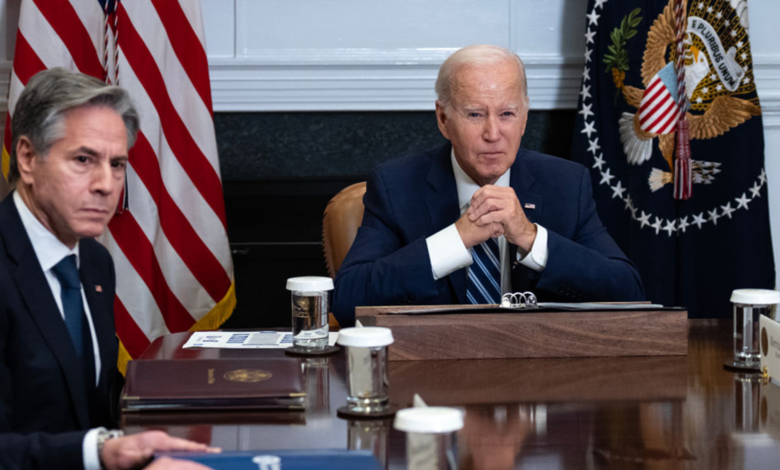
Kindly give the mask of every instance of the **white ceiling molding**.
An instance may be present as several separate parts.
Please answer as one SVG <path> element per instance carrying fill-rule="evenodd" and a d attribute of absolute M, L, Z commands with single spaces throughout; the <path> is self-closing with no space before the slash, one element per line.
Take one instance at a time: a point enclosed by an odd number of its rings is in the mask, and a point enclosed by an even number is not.
<path fill-rule="evenodd" d="M 414 58 L 406 51 L 376 54 L 361 50 L 354 53 L 342 51 L 325 58 L 320 55 L 314 60 L 292 61 L 289 53 L 284 59 L 258 60 L 213 59 L 210 63 L 211 78 L 215 111 L 344 111 L 367 110 L 433 110 L 435 98 L 434 85 L 439 66 L 451 51 L 433 53 L 427 51 L 423 58 Z M 572 109 L 576 107 L 582 69 L 582 60 L 539 55 L 525 57 L 532 109 Z"/>

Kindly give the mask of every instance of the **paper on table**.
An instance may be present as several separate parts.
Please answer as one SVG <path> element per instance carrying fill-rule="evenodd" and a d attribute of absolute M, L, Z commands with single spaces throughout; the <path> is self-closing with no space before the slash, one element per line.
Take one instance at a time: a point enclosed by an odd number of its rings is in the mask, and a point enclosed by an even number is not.
<path fill-rule="evenodd" d="M 291 332 L 262 331 L 199 331 L 194 332 L 182 348 L 214 348 L 237 349 L 284 349 L 293 346 L 293 336 Z M 329 333 L 329 345 L 334 346 L 339 335 L 336 331 Z"/>

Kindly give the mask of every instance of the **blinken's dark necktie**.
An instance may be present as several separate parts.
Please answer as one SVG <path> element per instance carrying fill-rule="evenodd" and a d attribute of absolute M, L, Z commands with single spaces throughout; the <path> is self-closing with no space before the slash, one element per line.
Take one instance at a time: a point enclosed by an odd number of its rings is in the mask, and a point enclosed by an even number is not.
<path fill-rule="evenodd" d="M 81 284 L 77 266 L 76 266 L 76 255 L 69 255 L 52 268 L 61 285 L 61 299 L 67 328 L 79 357 L 85 359 L 85 348 L 91 345 L 91 339 L 88 326 L 86 322 L 81 292 Z"/>
<path fill-rule="evenodd" d="M 96 406 L 95 394 L 96 392 L 95 363 L 91 333 L 84 308 L 81 291 L 81 283 L 75 255 L 69 255 L 51 269 L 60 282 L 62 306 L 65 317 L 65 322 L 81 364 L 88 406 L 87 410 L 91 426 L 95 424 Z"/>

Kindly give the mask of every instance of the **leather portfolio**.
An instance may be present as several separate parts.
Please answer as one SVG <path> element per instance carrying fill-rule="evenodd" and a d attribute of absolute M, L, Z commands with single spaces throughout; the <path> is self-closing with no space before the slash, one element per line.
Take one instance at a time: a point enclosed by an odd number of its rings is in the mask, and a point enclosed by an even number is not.
<path fill-rule="evenodd" d="M 303 387 L 300 360 L 291 358 L 267 358 L 263 359 L 135 360 L 128 363 L 126 383 L 122 396 L 122 407 L 124 411 L 156 410 L 261 409 L 303 409 L 305 397 Z"/>

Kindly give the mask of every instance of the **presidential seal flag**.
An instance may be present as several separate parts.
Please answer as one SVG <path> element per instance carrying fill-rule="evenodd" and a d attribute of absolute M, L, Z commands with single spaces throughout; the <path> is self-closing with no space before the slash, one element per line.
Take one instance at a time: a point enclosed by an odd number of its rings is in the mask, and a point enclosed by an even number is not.
<path fill-rule="evenodd" d="M 650 1 L 628 0 L 590 0 L 587 8 L 585 61 L 571 156 L 591 169 L 599 215 L 615 240 L 640 269 L 648 300 L 666 305 L 686 306 L 691 317 L 730 317 L 729 295 L 735 288 L 774 288 L 775 274 L 769 224 L 761 107 L 753 77 L 746 0 Z"/>

